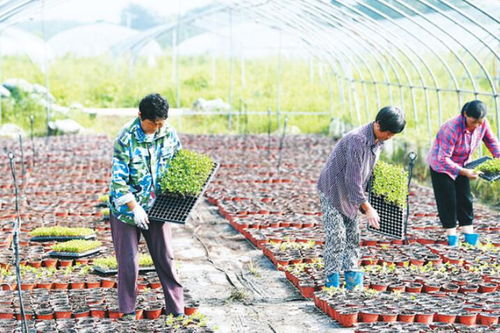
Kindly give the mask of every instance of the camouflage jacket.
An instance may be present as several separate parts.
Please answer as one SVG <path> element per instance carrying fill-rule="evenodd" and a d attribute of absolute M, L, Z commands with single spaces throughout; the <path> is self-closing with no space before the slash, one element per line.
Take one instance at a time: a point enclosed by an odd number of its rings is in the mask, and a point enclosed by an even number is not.
<path fill-rule="evenodd" d="M 114 148 L 109 196 L 109 205 L 111 213 L 121 221 L 130 224 L 134 224 L 133 215 L 126 204 L 134 198 L 146 211 L 151 208 L 152 203 L 155 193 L 159 193 L 159 177 L 169 168 L 169 162 L 181 147 L 180 141 L 173 127 L 166 124 L 153 136 L 147 136 L 141 128 L 139 117 L 124 126 L 114 142 Z"/>

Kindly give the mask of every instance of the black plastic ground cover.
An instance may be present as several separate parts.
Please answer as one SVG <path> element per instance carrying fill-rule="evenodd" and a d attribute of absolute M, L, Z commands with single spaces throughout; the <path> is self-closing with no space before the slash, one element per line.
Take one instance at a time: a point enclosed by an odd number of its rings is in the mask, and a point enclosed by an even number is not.
<path fill-rule="evenodd" d="M 99 266 L 94 266 L 93 268 L 96 273 L 104 275 L 110 275 L 117 274 L 118 270 L 116 269 L 106 269 Z M 155 267 L 154 266 L 150 266 L 148 267 L 139 267 L 139 273 L 143 273 L 155 271 Z"/>
<path fill-rule="evenodd" d="M 219 166 L 219 163 L 214 163 L 214 166 L 203 187 L 199 195 L 197 196 L 177 196 L 169 194 L 161 194 L 156 198 L 152 208 L 148 212 L 148 217 L 150 221 L 163 223 L 166 222 L 184 224 L 189 216 L 200 197 L 202 197 L 208 185 L 214 176 Z"/>
<path fill-rule="evenodd" d="M 53 251 L 49 252 L 50 257 L 65 258 L 79 258 L 98 253 L 103 249 L 101 248 L 95 248 L 97 249 L 90 250 L 86 252 L 79 253 L 71 252 L 61 252 Z"/>
<path fill-rule="evenodd" d="M 394 238 L 399 239 L 404 239 L 405 233 L 405 214 L 403 210 L 400 206 L 390 203 L 386 202 L 384 198 L 380 196 L 375 195 L 369 191 L 369 202 L 378 213 L 380 220 L 379 224 L 381 229 L 378 229 L 368 226 L 368 230 L 377 233 Z"/>
<path fill-rule="evenodd" d="M 492 157 L 484 156 L 469 163 L 465 165 L 464 166 L 464 167 L 469 169 L 473 169 L 477 167 L 487 161 L 491 159 L 491 158 Z M 500 179 L 500 173 L 493 174 L 491 173 L 482 173 L 481 175 L 480 173 L 480 177 L 486 180 L 491 182 Z"/>
<path fill-rule="evenodd" d="M 81 236 L 37 236 L 30 238 L 30 241 L 46 242 L 47 241 L 66 241 L 78 239 L 88 240 L 89 239 L 93 239 L 97 237 L 94 233 L 93 235 Z"/>

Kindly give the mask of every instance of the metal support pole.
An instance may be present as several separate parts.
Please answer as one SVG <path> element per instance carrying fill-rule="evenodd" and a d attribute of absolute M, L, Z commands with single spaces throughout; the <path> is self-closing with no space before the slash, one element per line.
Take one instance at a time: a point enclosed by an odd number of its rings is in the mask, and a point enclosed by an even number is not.
<path fill-rule="evenodd" d="M 14 225 L 13 244 L 12 244 L 14 252 L 17 287 L 20 309 L 22 324 L 22 332 L 27 333 L 28 330 L 25 313 L 21 286 L 20 257 L 19 241 L 21 222 L 20 218 L 19 205 L 19 191 L 15 174 L 14 159 L 14 154 L 9 151 L 8 156 L 13 179 L 15 194 L 15 203 L 16 217 Z"/>

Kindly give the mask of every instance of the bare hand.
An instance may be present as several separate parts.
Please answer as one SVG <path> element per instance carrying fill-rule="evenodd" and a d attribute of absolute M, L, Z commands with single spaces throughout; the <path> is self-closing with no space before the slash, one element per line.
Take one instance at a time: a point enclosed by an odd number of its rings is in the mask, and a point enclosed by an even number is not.
<path fill-rule="evenodd" d="M 368 224 L 372 227 L 379 230 L 380 226 L 379 224 L 380 218 L 377 211 L 373 208 L 371 208 L 366 211 L 366 215 L 368 222 Z"/>
<path fill-rule="evenodd" d="M 470 179 L 477 179 L 479 177 L 480 173 L 480 172 L 475 171 L 471 169 L 468 169 L 464 168 L 463 170 L 462 168 L 460 174 Z"/>

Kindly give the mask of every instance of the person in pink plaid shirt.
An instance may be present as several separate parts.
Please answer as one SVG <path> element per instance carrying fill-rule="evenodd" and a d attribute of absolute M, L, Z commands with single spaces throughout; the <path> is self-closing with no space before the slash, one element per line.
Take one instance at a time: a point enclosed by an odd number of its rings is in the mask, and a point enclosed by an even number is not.
<path fill-rule="evenodd" d="M 465 164 L 469 162 L 473 152 L 483 141 L 494 157 L 500 158 L 500 146 L 486 119 L 487 109 L 485 104 L 477 99 L 464 104 L 461 114 L 449 120 L 441 126 L 427 158 L 430 168 L 431 177 L 440 220 L 446 231 L 449 246 L 458 246 L 457 221 L 461 231 L 464 235 L 466 242 L 472 245 L 476 245 L 480 236 L 473 232 L 473 204 L 470 186 L 470 179 L 477 179 L 479 174 L 473 170 L 464 168 Z"/>

